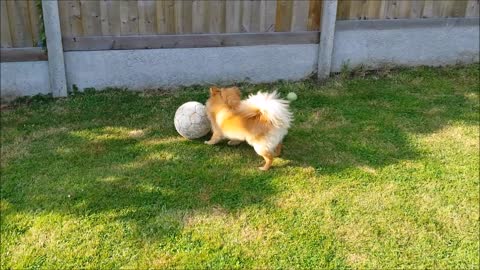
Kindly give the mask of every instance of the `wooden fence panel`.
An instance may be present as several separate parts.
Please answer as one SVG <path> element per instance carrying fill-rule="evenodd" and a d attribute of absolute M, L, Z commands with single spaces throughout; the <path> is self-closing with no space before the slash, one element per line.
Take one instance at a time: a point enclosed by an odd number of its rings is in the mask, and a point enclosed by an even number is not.
<path fill-rule="evenodd" d="M 337 19 L 342 20 L 371 19 L 397 19 L 420 18 L 462 17 L 471 16 L 478 16 L 478 6 L 479 0 L 339 0 L 337 15 Z"/>
<path fill-rule="evenodd" d="M 139 32 L 139 23 L 138 8 L 138 4 L 136 0 L 127 0 L 120 2 L 120 17 L 121 25 L 120 27 L 121 35 L 137 35 Z"/>
<path fill-rule="evenodd" d="M 165 0 L 167 1 L 163 1 L 164 7 L 163 11 L 164 13 L 166 25 L 166 33 L 170 34 L 174 34 L 175 32 L 175 1 L 173 0 Z"/>
<path fill-rule="evenodd" d="M 62 36 L 73 36 L 72 33 L 72 29 L 70 21 L 70 17 L 71 9 L 70 11 L 72 1 L 60 1 L 59 4 L 59 13 L 61 30 L 62 32 Z"/>
<path fill-rule="evenodd" d="M 180 34 L 185 34 L 192 33 L 192 7 L 193 1 L 189 0 L 186 0 L 182 1 L 175 1 L 174 4 L 174 18 L 173 16 L 175 33 Z"/>
<path fill-rule="evenodd" d="M 100 13 L 100 1 L 81 0 L 80 4 L 81 4 L 82 23 L 84 32 L 84 35 L 91 36 L 101 35 L 102 33 Z"/>
<path fill-rule="evenodd" d="M 422 16 L 425 3 L 424 0 L 412 0 L 410 6 L 410 18 L 421 18 Z"/>
<path fill-rule="evenodd" d="M 383 14 L 383 10 L 385 6 L 384 2 L 382 1 L 375 1 L 373 2 L 365 1 L 364 6 L 365 13 L 360 15 L 360 18 L 368 20 L 373 19 L 382 19 Z M 424 0 L 419 0 L 422 1 Z"/>
<path fill-rule="evenodd" d="M 439 12 L 435 8 L 439 6 L 437 4 L 436 6 L 433 0 L 425 0 L 424 6 L 423 8 L 422 17 L 426 18 L 430 18 L 434 16 L 434 14 L 436 11 Z"/>
<path fill-rule="evenodd" d="M 359 18 L 352 18 L 350 14 L 350 6 L 352 1 L 348 0 L 338 0 L 337 11 L 337 19 L 344 20 L 355 19 Z"/>
<path fill-rule="evenodd" d="M 10 34 L 13 42 L 14 47 L 32 47 L 33 45 L 31 24 L 29 19 L 28 2 L 26 1 L 6 1 L 7 12 L 9 13 Z"/>
<path fill-rule="evenodd" d="M 181 1 L 167 0 L 162 1 L 148 0 L 102 0 L 98 1 L 82 0 L 68 0 L 60 2 L 60 9 L 63 35 L 67 37 L 74 36 L 107 35 L 175 34 L 196 33 L 263 32 L 274 31 L 277 20 L 277 0 L 239 1 L 212 0 L 208 1 L 200 0 L 185 0 Z M 284 26 L 282 31 L 289 31 L 293 29 L 306 30 L 317 22 L 311 22 L 311 17 L 319 18 L 319 9 L 310 9 L 310 1 L 316 7 L 321 0 L 296 0 L 300 8 L 296 8 L 287 1 L 282 1 L 288 8 L 281 9 L 279 15 L 283 15 L 282 11 L 290 15 L 281 19 L 280 24 Z M 73 27 L 74 21 L 79 21 L 79 27 Z M 299 14 L 292 18 L 295 14 Z"/>
<path fill-rule="evenodd" d="M 480 16 L 480 0 L 469 0 L 467 3 L 466 9 L 465 13 L 466 12 L 465 16 L 468 17 L 476 17 Z"/>
<path fill-rule="evenodd" d="M 261 0 L 264 4 L 264 12 L 260 15 L 264 18 L 263 21 L 260 31 L 263 32 L 271 32 L 275 30 L 276 9 L 277 2 L 275 1 Z"/>
<path fill-rule="evenodd" d="M 195 33 L 203 33 L 208 32 L 208 31 L 209 24 L 207 20 L 208 16 L 207 10 L 208 12 L 208 2 L 201 0 L 194 0 L 192 4 L 192 32 Z"/>
<path fill-rule="evenodd" d="M 1 36 L 1 40 L 0 47 L 3 48 L 9 48 L 13 47 L 13 42 L 11 36 L 9 24 L 9 14 L 8 14 L 6 1 L 0 1 L 1 6 L 0 7 L 1 14 L 0 15 L 1 30 L 0 34 Z"/>
<path fill-rule="evenodd" d="M 224 30 L 228 33 L 237 33 L 241 32 L 241 23 L 242 19 L 241 14 L 242 2 L 238 1 L 227 1 L 226 4 L 225 16 L 226 22 L 226 30 Z M 198 2 L 204 2 L 202 1 L 195 1 Z M 195 22 L 193 22 L 193 23 L 195 27 Z"/>
<path fill-rule="evenodd" d="M 12 48 L 33 47 L 40 46 L 40 30 L 39 26 L 40 24 L 39 19 L 40 13 L 34 0 L 17 0 L 5 1 L 0 1 L 1 17 L 1 37 L 0 48 Z"/>
<path fill-rule="evenodd" d="M 121 34 L 120 23 L 120 2 L 116 0 L 102 0 L 100 3 L 100 19 L 101 23 L 102 35 L 112 35 L 117 36 Z"/>
<path fill-rule="evenodd" d="M 64 36 L 113 35 L 185 34 L 192 33 L 230 33 L 253 32 L 267 32 L 318 31 L 320 28 L 322 0 L 242 0 L 238 1 L 212 0 L 185 0 L 181 1 L 169 0 L 103 0 L 99 1 L 81 0 L 61 1 L 62 27 Z M 478 16 L 479 0 L 339 0 L 337 18 L 341 20 L 396 19 Z"/>
<path fill-rule="evenodd" d="M 410 17 L 411 1 L 387 0 L 389 1 L 385 1 L 384 10 L 384 16 L 382 16 L 386 19 L 405 19 Z"/>
<path fill-rule="evenodd" d="M 157 26 L 156 21 L 156 1 L 151 0 L 148 0 L 144 1 L 138 1 L 139 24 L 139 33 L 142 34 L 155 34 L 157 33 L 156 26 Z"/>
<path fill-rule="evenodd" d="M 290 31 L 294 32 L 297 31 L 307 31 L 308 25 L 308 21 L 309 9 L 310 1 L 299 0 L 295 0 L 293 1 L 292 10 L 292 14 Z"/>
<path fill-rule="evenodd" d="M 276 18 L 275 31 L 278 32 L 288 32 L 290 31 L 292 12 L 292 2 L 289 0 L 277 0 Z"/>
<path fill-rule="evenodd" d="M 165 14 L 165 3 L 162 1 L 157 1 L 155 4 L 156 27 L 156 33 L 159 34 L 163 34 L 167 32 L 167 26 Z"/>
<path fill-rule="evenodd" d="M 320 29 L 321 23 L 321 19 L 320 21 L 322 10 L 322 1 L 318 0 L 310 0 L 307 30 L 310 31 L 317 31 Z"/>
<path fill-rule="evenodd" d="M 348 6 L 348 15 L 346 14 L 350 18 L 363 19 L 365 18 L 366 9 L 368 8 L 368 2 L 366 1 L 352 1 Z"/>
<path fill-rule="evenodd" d="M 36 3 L 33 1 L 27 1 L 28 5 L 29 13 L 28 17 L 30 18 L 31 31 L 33 44 L 34 47 L 39 46 L 41 46 L 40 41 L 40 12 L 37 7 Z"/>
<path fill-rule="evenodd" d="M 175 33 L 180 34 L 185 33 L 183 29 L 184 29 L 183 20 L 183 1 L 175 1 L 174 4 L 174 23 Z"/>
<path fill-rule="evenodd" d="M 81 5 L 79 0 L 69 0 L 65 1 L 59 1 L 59 12 L 61 28 L 63 36 L 84 36 L 83 27 L 81 12 Z"/>
<path fill-rule="evenodd" d="M 252 29 L 251 22 L 251 14 L 252 12 L 251 1 L 243 1 L 241 7 L 241 22 L 240 31 L 243 32 L 251 32 L 251 27 Z"/>
<path fill-rule="evenodd" d="M 208 17 L 209 24 L 208 33 L 224 33 L 225 31 L 225 1 L 221 0 L 210 0 L 212 1 L 208 1 Z"/>
<path fill-rule="evenodd" d="M 247 32 L 261 32 L 262 25 L 262 19 L 264 18 L 264 14 L 265 3 L 260 0 L 261 1 L 251 1 L 250 4 L 250 31 Z"/>
<path fill-rule="evenodd" d="M 316 31 L 320 29 L 322 0 L 208 0 L 60 0 L 59 9 L 62 34 L 65 37 L 145 35 L 168 34 L 212 33 L 239 33 Z M 393 19 L 453 17 L 479 17 L 480 0 L 339 0 L 337 18 L 343 20 Z M 33 0 L 1 0 L 1 47 L 25 47 L 38 46 L 40 37 L 39 30 L 39 12 Z"/>
<path fill-rule="evenodd" d="M 192 33 L 193 27 L 192 17 L 193 7 L 193 1 L 191 0 L 185 0 L 187 1 L 183 1 L 183 5 L 182 10 L 183 8 L 183 25 L 184 25 L 183 29 L 184 33 Z"/>
<path fill-rule="evenodd" d="M 468 3 L 468 1 L 466 0 L 463 0 L 459 1 L 450 2 L 452 5 L 451 11 L 444 16 L 453 17 L 465 17 L 466 15 L 466 11 Z"/>

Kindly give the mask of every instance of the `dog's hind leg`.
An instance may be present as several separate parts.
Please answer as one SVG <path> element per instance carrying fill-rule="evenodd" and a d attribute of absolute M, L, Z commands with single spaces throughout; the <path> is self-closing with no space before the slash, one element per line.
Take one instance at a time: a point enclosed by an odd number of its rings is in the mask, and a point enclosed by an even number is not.
<path fill-rule="evenodd" d="M 267 148 L 265 146 L 265 142 L 261 141 L 249 141 L 247 138 L 247 141 L 254 149 L 256 153 L 264 158 L 265 162 L 264 166 L 258 168 L 261 169 L 259 170 L 265 171 L 269 170 L 273 162 L 274 157 L 274 153 Z"/>
<path fill-rule="evenodd" d="M 277 157 L 281 155 L 282 145 L 283 147 L 282 143 L 279 143 L 275 149 L 274 156 L 275 157 Z"/>
<path fill-rule="evenodd" d="M 265 162 L 265 165 L 261 167 L 259 167 L 260 170 L 265 171 L 269 170 L 273 162 L 273 155 L 271 153 L 268 152 L 262 153 L 261 157 L 262 156 L 264 158 Z"/>

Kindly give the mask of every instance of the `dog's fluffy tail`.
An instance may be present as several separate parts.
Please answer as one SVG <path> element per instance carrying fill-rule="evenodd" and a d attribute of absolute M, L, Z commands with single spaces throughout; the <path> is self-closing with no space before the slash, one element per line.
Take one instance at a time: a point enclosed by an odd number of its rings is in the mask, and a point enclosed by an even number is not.
<path fill-rule="evenodd" d="M 252 115 L 261 115 L 264 119 L 268 121 L 274 126 L 278 128 L 289 128 L 292 120 L 292 114 L 289 110 L 289 102 L 280 98 L 276 91 L 271 93 L 267 93 L 259 92 L 255 95 L 251 95 L 243 102 L 247 106 Z"/>

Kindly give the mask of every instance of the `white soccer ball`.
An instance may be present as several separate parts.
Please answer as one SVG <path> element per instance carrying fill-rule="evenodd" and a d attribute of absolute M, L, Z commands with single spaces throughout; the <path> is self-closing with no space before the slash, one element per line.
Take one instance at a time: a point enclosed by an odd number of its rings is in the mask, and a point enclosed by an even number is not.
<path fill-rule="evenodd" d="M 207 116 L 206 107 L 202 104 L 198 102 L 191 101 L 183 104 L 177 110 L 175 114 L 174 120 L 174 124 L 177 131 L 180 135 L 188 139 L 194 139 L 202 137 L 208 134 L 211 129 L 210 123 Z"/>

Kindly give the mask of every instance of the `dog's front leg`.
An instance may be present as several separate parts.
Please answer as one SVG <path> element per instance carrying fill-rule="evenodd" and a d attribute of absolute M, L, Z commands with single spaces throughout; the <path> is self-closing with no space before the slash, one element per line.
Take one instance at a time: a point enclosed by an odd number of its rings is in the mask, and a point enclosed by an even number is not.
<path fill-rule="evenodd" d="M 205 141 L 205 144 L 213 145 L 216 144 L 222 140 L 223 138 L 222 134 L 219 132 L 214 131 L 210 140 L 209 141 Z"/>

